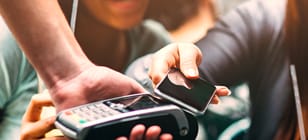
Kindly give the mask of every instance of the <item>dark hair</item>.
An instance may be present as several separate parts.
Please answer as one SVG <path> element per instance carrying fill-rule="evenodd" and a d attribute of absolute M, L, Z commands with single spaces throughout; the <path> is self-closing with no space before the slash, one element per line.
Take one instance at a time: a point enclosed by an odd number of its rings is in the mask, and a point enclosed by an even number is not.
<path fill-rule="evenodd" d="M 287 9 L 284 28 L 285 34 L 285 46 L 288 50 L 289 53 L 290 63 L 295 65 L 296 69 L 298 83 L 301 101 L 304 121 L 304 125 L 306 128 L 305 133 L 308 134 L 308 119 L 307 121 L 308 115 L 308 72 L 308 40 L 307 38 L 308 34 L 308 0 L 288 0 Z M 282 126 L 278 135 L 277 139 L 299 139 L 299 128 L 297 123 L 296 112 L 295 103 L 292 95 L 293 103 L 289 106 L 290 110 L 285 112 L 286 114 L 285 118 L 281 124 Z"/>

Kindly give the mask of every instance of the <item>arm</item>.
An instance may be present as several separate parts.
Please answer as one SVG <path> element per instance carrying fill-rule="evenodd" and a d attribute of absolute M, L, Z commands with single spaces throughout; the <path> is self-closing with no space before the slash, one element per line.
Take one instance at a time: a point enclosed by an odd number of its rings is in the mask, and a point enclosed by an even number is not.
<path fill-rule="evenodd" d="M 105 67 L 99 67 L 90 62 L 81 49 L 68 25 L 62 12 L 56 0 L 50 0 L 46 1 L 38 0 L 25 1 L 13 0 L 0 0 L 0 11 L 6 22 L 16 38 L 20 46 L 25 53 L 31 63 L 42 78 L 50 92 L 54 103 L 58 111 L 70 107 L 105 98 L 124 95 L 134 93 L 144 92 L 144 89 L 133 80 Z"/>
<path fill-rule="evenodd" d="M 85 67 L 91 64 L 80 48 L 80 47 L 71 31 L 63 14 L 56 0 L 45 1 L 37 0 L 26 1 L 12 0 L 9 1 L 5 0 L 0 0 L 0 7 L 1 13 L 23 50 L 26 54 L 28 58 L 44 80 L 47 87 L 53 87 L 59 79 L 63 79 L 63 77 L 69 77 L 78 73 Z"/>

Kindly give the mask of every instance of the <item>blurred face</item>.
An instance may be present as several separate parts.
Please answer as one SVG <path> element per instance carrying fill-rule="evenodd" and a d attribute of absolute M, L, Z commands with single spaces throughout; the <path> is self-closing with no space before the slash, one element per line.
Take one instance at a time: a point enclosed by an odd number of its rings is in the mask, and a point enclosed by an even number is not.
<path fill-rule="evenodd" d="M 148 0 L 82 0 L 82 2 L 88 10 L 92 16 L 98 20 L 99 21 L 109 25 L 117 29 L 126 30 L 131 28 L 139 24 L 142 20 L 146 9 L 148 4 Z"/>

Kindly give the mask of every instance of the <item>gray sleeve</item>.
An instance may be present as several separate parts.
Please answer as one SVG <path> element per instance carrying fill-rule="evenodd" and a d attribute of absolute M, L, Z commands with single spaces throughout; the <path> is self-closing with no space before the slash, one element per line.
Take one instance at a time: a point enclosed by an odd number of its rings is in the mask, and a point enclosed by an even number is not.
<path fill-rule="evenodd" d="M 215 27 L 208 32 L 208 35 L 198 42 L 196 43 L 201 49 L 203 56 L 203 60 L 200 68 L 210 81 L 215 81 L 216 84 L 221 84 L 234 85 L 249 79 L 252 72 L 260 68 L 256 67 L 264 60 L 260 59 L 261 54 L 265 57 L 264 53 L 270 53 L 268 46 L 272 46 L 280 37 L 283 23 L 285 3 L 283 1 L 274 0 L 270 2 L 259 0 L 252 0 L 244 3 L 233 10 L 221 18 L 217 23 Z"/>
<path fill-rule="evenodd" d="M 138 82 L 140 84 L 147 90 L 151 93 L 154 91 L 153 88 L 152 82 L 148 75 L 149 66 L 150 66 L 152 60 L 151 59 L 151 55 L 153 54 L 149 54 L 147 55 L 146 55 L 137 59 L 137 60 L 130 64 L 130 65 L 125 72 L 126 75 L 132 78 Z"/>
<path fill-rule="evenodd" d="M 207 36 L 197 43 L 203 54 L 203 61 L 200 67 L 202 71 L 209 80 L 219 85 L 235 86 L 244 82 L 249 85 L 249 91 L 251 120 L 251 124 L 248 132 L 248 139 L 272 139 L 278 127 L 286 105 L 288 106 L 288 85 L 288 68 L 285 68 L 286 62 L 284 50 L 282 45 L 283 41 L 283 25 L 285 13 L 286 1 L 282 0 L 251 0 L 238 7 L 220 19 L 215 28 L 210 31 Z"/>
<path fill-rule="evenodd" d="M 162 25 L 155 21 L 151 20 L 146 20 L 139 26 L 138 26 L 129 32 L 129 36 L 131 44 L 131 48 L 130 61 L 131 62 L 137 58 L 143 56 L 147 54 L 152 53 L 158 50 L 166 45 L 171 42 L 171 37 L 170 37 L 168 32 L 167 31 Z"/>

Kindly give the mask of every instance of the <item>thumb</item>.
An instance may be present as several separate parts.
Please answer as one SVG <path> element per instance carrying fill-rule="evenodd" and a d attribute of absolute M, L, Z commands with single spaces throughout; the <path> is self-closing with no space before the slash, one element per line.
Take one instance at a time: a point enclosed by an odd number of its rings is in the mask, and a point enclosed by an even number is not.
<path fill-rule="evenodd" d="M 198 47 L 192 44 L 188 43 L 181 43 L 179 44 L 178 45 L 178 49 L 180 56 L 180 69 L 187 78 L 194 79 L 199 77 L 198 66 L 201 62 L 202 58 L 202 54 Z"/>

